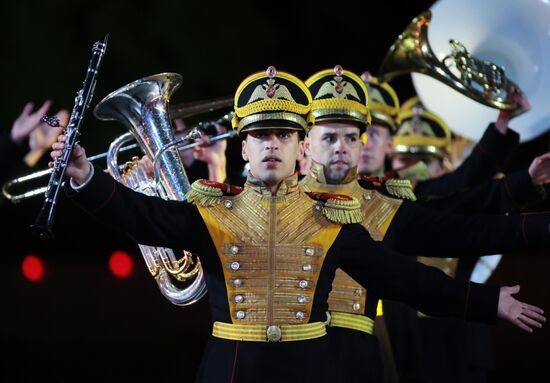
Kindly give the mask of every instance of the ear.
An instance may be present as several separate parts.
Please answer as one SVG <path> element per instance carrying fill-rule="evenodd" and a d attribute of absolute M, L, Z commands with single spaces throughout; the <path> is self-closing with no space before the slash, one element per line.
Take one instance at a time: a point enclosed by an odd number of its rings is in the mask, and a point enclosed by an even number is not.
<path fill-rule="evenodd" d="M 247 144 L 246 139 L 242 141 L 242 152 L 241 152 L 243 160 L 246 161 L 250 161 L 248 160 L 247 151 Z"/>
<path fill-rule="evenodd" d="M 307 136 L 306 139 L 298 142 L 299 146 L 298 147 L 299 151 L 298 155 L 298 159 L 303 157 L 306 149 L 305 149 L 307 144 L 308 146 L 309 142 L 307 140 Z"/>
<path fill-rule="evenodd" d="M 307 156 L 311 156 L 311 143 L 309 138 L 309 134 L 308 136 L 306 136 L 303 142 L 304 148 L 304 150 L 307 155 Z"/>

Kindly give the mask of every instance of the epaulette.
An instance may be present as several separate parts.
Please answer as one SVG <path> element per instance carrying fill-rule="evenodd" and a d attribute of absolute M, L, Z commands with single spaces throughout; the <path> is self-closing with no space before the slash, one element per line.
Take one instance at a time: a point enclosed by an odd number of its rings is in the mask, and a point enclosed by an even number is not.
<path fill-rule="evenodd" d="M 217 182 L 204 179 L 201 179 L 194 182 L 191 186 L 189 192 L 185 195 L 188 202 L 200 205 L 206 207 L 215 205 L 219 203 L 223 200 L 223 197 L 237 195 L 242 192 L 243 188 L 241 187 Z"/>
<path fill-rule="evenodd" d="M 353 197 L 340 194 L 336 194 L 313 192 L 306 192 L 307 195 L 314 200 L 321 202 L 322 210 L 323 215 L 332 222 L 343 224 L 360 223 L 363 219 L 363 215 L 359 201 Z"/>
<path fill-rule="evenodd" d="M 359 181 L 361 187 L 370 190 L 375 190 L 385 195 L 388 195 L 402 199 L 408 199 L 412 201 L 416 201 L 416 197 L 413 190 L 411 182 L 407 179 L 399 179 L 383 177 L 372 177 L 362 176 Z"/>

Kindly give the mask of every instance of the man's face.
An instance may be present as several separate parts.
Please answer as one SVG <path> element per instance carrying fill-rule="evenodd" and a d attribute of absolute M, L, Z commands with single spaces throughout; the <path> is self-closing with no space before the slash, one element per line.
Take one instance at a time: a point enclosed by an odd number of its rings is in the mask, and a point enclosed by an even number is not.
<path fill-rule="evenodd" d="M 419 162 L 424 162 L 428 171 L 432 177 L 438 177 L 451 171 L 451 169 L 446 168 L 442 159 L 432 156 L 410 155 L 402 154 L 404 155 L 394 155 L 392 159 L 392 169 L 397 170 L 404 169 L 413 166 Z"/>
<path fill-rule="evenodd" d="M 386 156 L 390 154 L 392 150 L 392 139 L 388 128 L 383 125 L 373 123 L 367 127 L 367 135 L 368 139 L 366 144 L 362 145 L 358 170 L 359 174 L 376 174 L 384 171 L 384 163 Z"/>
<path fill-rule="evenodd" d="M 310 132 L 306 144 L 306 152 L 311 155 L 312 160 L 320 164 L 324 165 L 326 181 L 331 184 L 338 184 L 344 179 L 350 169 L 357 166 L 360 150 L 360 130 L 358 125 L 350 122 L 330 121 L 316 123 Z"/>
<path fill-rule="evenodd" d="M 303 155 L 303 141 L 300 141 L 298 132 L 296 131 L 283 128 L 272 128 L 252 131 L 248 132 L 246 138 L 242 144 L 242 155 L 244 160 L 250 162 L 250 170 L 255 177 L 262 181 L 268 186 L 277 186 L 280 182 L 294 173 L 296 162 L 299 156 Z"/>

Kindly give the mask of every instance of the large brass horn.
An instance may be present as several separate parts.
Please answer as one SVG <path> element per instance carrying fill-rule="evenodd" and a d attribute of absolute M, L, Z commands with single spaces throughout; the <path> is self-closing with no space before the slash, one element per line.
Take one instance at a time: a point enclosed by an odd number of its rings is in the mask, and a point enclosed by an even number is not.
<path fill-rule="evenodd" d="M 94 113 L 97 118 L 105 121 L 116 120 L 125 125 L 137 141 L 140 148 L 153 160 L 158 178 L 154 180 L 148 179 L 143 172 L 124 177 L 120 174 L 116 159 L 117 147 L 121 147 L 128 137 L 121 136 L 117 142 L 113 142 L 109 151 L 108 162 L 109 171 L 116 179 L 141 192 L 174 200 L 184 200 L 190 185 L 177 150 L 165 150 L 171 145 L 176 144 L 169 111 L 169 102 L 171 94 L 181 85 L 181 76 L 174 73 L 162 73 L 137 80 L 111 93 L 96 106 Z M 174 304 L 183 305 L 192 304 L 206 294 L 206 287 L 200 262 L 193 264 L 189 253 L 185 252 L 179 260 L 171 249 L 140 245 L 140 249 L 151 274 L 155 279 L 163 295 Z M 171 276 L 181 280 L 194 276 L 195 280 L 186 288 L 178 288 L 172 281 Z"/>
<path fill-rule="evenodd" d="M 519 87 L 506 77 L 503 69 L 495 64 L 487 61 L 482 61 L 472 56 L 458 40 L 453 39 L 449 41 L 451 52 L 440 60 L 433 51 L 428 40 L 428 29 L 431 19 L 431 11 L 425 11 L 413 20 L 390 48 L 379 69 L 379 78 L 386 82 L 391 81 L 395 76 L 416 72 L 428 75 L 444 83 L 462 94 L 490 107 L 498 109 L 506 109 L 513 110 L 519 106 L 515 103 L 506 102 L 506 97 L 513 89 Z"/>
<path fill-rule="evenodd" d="M 516 105 L 506 103 L 507 88 L 514 83 L 501 77 L 502 72 L 490 62 L 498 63 L 506 73 L 506 78 L 513 78 L 527 96 L 532 110 L 514 119 L 512 127 L 519 132 L 522 141 L 530 140 L 543 133 L 550 127 L 550 111 L 547 101 L 550 97 L 550 74 L 547 63 L 550 59 L 550 36 L 547 31 L 550 18 L 550 3 L 541 1 L 489 0 L 481 2 L 474 0 L 439 0 L 430 9 L 431 14 L 422 14 L 409 25 L 392 46 L 380 69 L 380 76 L 387 80 L 401 74 L 411 73 L 414 87 L 424 106 L 442 117 L 453 132 L 475 141 L 479 141 L 488 123 L 495 121 L 499 112 L 493 108 L 513 109 Z M 453 49 L 449 44 L 450 38 L 459 54 L 458 40 L 470 51 L 471 55 L 458 54 L 458 66 L 449 53 Z M 500 92 L 488 91 L 483 85 L 483 79 L 499 79 L 503 87 Z M 472 72 L 460 72 L 460 65 L 474 58 Z M 481 84 L 468 79 L 468 74 L 481 80 Z"/>

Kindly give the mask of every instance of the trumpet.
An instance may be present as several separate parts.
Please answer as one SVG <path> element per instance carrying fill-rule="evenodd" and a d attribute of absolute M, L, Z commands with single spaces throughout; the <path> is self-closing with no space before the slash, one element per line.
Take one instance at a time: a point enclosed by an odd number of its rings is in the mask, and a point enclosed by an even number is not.
<path fill-rule="evenodd" d="M 218 141 L 232 138 L 236 136 L 236 132 L 232 130 L 221 134 L 211 135 L 213 125 L 223 124 L 232 120 L 233 111 L 214 121 L 201 122 L 191 128 L 190 133 L 176 140 L 172 143 L 161 149 L 163 152 L 175 146 L 178 152 L 189 150 L 199 146 L 207 146 L 213 144 Z M 5 182 L 2 188 L 2 194 L 6 199 L 15 204 L 27 199 L 44 194 L 47 190 L 47 186 L 35 186 L 29 190 L 19 190 L 29 184 L 31 184 L 36 180 L 42 178 L 49 177 L 53 170 L 49 168 L 26 175 Z M 187 117 L 191 116 L 198 110 L 199 104 L 190 104 L 192 109 L 186 111 L 184 107 L 180 106 L 175 106 L 178 116 L 183 116 Z M 109 151 L 87 157 L 90 162 L 98 161 L 107 158 Z M 123 146 L 118 149 L 118 153 L 134 150 L 138 148 L 138 144 L 134 143 Z M 214 104 L 208 101 L 204 104 L 211 108 L 215 105 L 216 109 L 221 104 L 225 107 L 225 103 Z M 125 142 L 129 141 L 134 137 L 126 133 L 121 136 L 128 136 Z M 202 137 L 207 137 L 207 142 L 202 141 Z"/>

